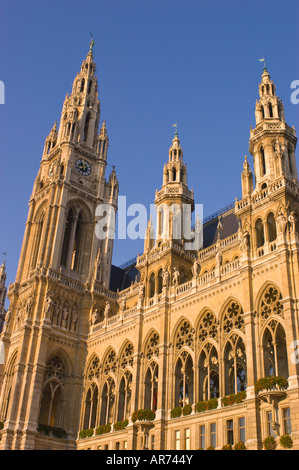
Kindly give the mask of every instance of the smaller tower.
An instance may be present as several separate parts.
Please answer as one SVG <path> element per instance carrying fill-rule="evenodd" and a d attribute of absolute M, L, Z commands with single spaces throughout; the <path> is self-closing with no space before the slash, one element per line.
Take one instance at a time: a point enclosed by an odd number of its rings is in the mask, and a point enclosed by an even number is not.
<path fill-rule="evenodd" d="M 283 177 L 294 182 L 298 182 L 295 154 L 296 141 L 297 141 L 295 129 L 288 126 L 285 121 L 284 108 L 283 102 L 276 94 L 276 88 L 265 65 L 259 86 L 259 100 L 256 101 L 256 106 L 255 113 L 256 125 L 255 129 L 251 129 L 249 145 L 249 150 L 253 157 L 255 180 L 255 190 L 259 191 L 266 188 L 277 179 Z"/>
<path fill-rule="evenodd" d="M 2 331 L 4 322 L 5 320 L 5 304 L 7 289 L 5 285 L 7 275 L 6 273 L 6 269 L 5 260 L 4 260 L 0 268 L 0 332 Z"/>

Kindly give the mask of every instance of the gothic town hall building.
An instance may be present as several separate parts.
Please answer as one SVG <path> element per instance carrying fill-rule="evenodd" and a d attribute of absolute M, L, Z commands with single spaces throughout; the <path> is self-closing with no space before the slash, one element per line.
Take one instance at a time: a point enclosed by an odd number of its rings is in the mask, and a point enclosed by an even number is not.
<path fill-rule="evenodd" d="M 200 249 L 188 249 L 186 239 L 174 232 L 171 218 L 165 238 L 165 207 L 189 205 L 194 208 L 193 191 L 188 189 L 186 165 L 177 131 L 174 136 L 163 171 L 162 188 L 155 193 L 154 203 L 159 217 L 154 238 L 152 220 L 148 223 L 143 252 L 133 263 L 121 268 L 112 265 L 113 240 L 96 236 L 96 207 L 103 202 L 117 210 L 119 182 L 114 167 L 108 176 L 106 171 L 109 140 L 105 121 L 100 122 L 100 106 L 92 45 L 62 106 L 60 125 L 54 125 L 45 141 L 40 167 L 34 183 L 15 282 L 9 286 L 7 294 L 10 304 L 4 319 L 0 338 L 4 346 L 4 363 L 0 367 L 0 448 L 4 450 L 49 449 L 134 450 L 139 449 L 172 450 L 221 449 L 225 446 L 245 445 L 248 450 L 261 449 L 268 436 L 280 449 L 285 435 L 292 441 L 293 449 L 299 449 L 299 281 L 299 189 L 295 155 L 296 131 L 285 122 L 284 107 L 266 67 L 263 71 L 255 111 L 256 127 L 250 129 L 249 151 L 253 158 L 253 170 L 245 157 L 241 178 L 242 198 L 203 223 L 203 243 Z M 1 292 L 5 291 L 5 265 L 1 265 Z"/>

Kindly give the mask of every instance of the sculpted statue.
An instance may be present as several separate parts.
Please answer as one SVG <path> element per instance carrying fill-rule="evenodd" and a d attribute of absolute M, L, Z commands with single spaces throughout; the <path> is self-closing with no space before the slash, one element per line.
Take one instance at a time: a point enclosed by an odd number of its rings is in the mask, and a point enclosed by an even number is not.
<path fill-rule="evenodd" d="M 291 228 L 291 231 L 294 233 L 296 230 L 296 226 L 297 220 L 295 214 L 295 213 L 293 210 L 289 216 L 288 220 L 290 224 Z"/>
<path fill-rule="evenodd" d="M 223 259 L 221 251 L 218 251 L 216 255 L 216 263 L 217 267 L 220 267 L 222 264 Z"/>
<path fill-rule="evenodd" d="M 198 260 L 196 259 L 195 259 L 192 267 L 191 268 L 192 273 L 193 277 L 197 277 L 200 271 L 200 264 Z"/>
<path fill-rule="evenodd" d="M 54 304 L 53 297 L 51 293 L 48 293 L 46 298 L 45 309 L 45 317 L 47 318 L 51 318 L 52 310 L 54 306 Z"/>
<path fill-rule="evenodd" d="M 174 267 L 173 276 L 173 285 L 176 286 L 178 285 L 179 281 L 180 274 L 178 270 Z"/>
<path fill-rule="evenodd" d="M 98 322 L 99 316 L 98 310 L 96 308 L 96 310 L 92 312 L 91 317 L 91 319 L 92 325 L 96 324 Z"/>
<path fill-rule="evenodd" d="M 142 282 L 139 287 L 139 298 L 143 298 L 144 296 L 144 285 Z"/>
<path fill-rule="evenodd" d="M 167 287 L 169 283 L 169 273 L 167 269 L 168 268 L 164 268 L 163 275 L 163 287 Z"/>
<path fill-rule="evenodd" d="M 105 319 L 109 317 L 109 315 L 111 308 L 109 300 L 108 302 L 107 300 L 104 312 L 104 317 Z"/>

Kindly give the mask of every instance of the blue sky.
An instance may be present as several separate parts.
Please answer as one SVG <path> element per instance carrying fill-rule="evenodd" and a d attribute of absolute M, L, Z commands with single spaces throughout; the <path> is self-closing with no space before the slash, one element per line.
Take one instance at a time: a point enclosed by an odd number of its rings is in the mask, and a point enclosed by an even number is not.
<path fill-rule="evenodd" d="M 95 40 L 94 57 L 97 67 L 102 120 L 106 120 L 110 141 L 108 174 L 115 164 L 120 185 L 120 194 L 126 196 L 128 204 L 141 203 L 148 207 L 153 202 L 155 190 L 161 188 L 163 164 L 167 161 L 174 130 L 171 124 L 178 122 L 179 135 L 188 169 L 188 186 L 194 189 L 196 203 L 204 204 L 204 217 L 222 208 L 241 196 L 241 172 L 245 154 L 252 160 L 248 148 L 250 126 L 255 126 L 254 111 L 262 69 L 258 58 L 265 56 L 269 72 L 277 87 L 277 93 L 284 101 L 287 124 L 298 128 L 299 105 L 291 104 L 291 82 L 299 78 L 298 51 L 299 0 L 262 2 L 258 1 L 208 0 L 116 0 L 80 1 L 0 0 L 0 80 L 5 83 L 5 105 L 0 105 L 0 199 L 1 203 L 0 260 L 3 252 L 7 252 L 8 282 L 14 282 L 27 215 L 28 203 L 41 158 L 45 138 L 55 121 L 59 122 L 63 101 L 88 51 L 91 31 Z M 119 265 L 143 250 L 143 241 L 115 241 L 113 263 Z"/>

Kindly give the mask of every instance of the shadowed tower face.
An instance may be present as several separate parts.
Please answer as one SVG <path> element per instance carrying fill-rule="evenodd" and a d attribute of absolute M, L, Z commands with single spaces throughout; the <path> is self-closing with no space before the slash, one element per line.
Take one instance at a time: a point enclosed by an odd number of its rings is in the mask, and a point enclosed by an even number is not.
<path fill-rule="evenodd" d="M 68 429 L 71 434 L 77 432 L 76 413 L 79 396 L 76 391 L 82 384 L 82 369 L 87 345 L 82 339 L 88 335 L 91 307 L 97 300 L 99 307 L 106 302 L 105 292 L 109 292 L 113 246 L 113 239 L 99 239 L 96 235 L 96 209 L 102 203 L 117 210 L 118 182 L 114 166 L 107 180 L 105 176 L 109 141 L 105 120 L 98 131 L 100 120 L 100 105 L 92 42 L 91 47 L 74 80 L 71 93 L 65 96 L 59 125 L 55 123 L 45 141 L 40 167 L 34 183 L 16 279 L 10 287 L 8 295 L 10 302 L 9 315 L 5 324 L 3 337 L 8 374 L 1 392 L 0 420 L 9 422 L 4 445 L 10 448 L 32 448 L 33 436 L 21 432 L 20 437 L 13 437 L 15 425 L 22 430 L 26 420 L 34 430 L 39 424 Z M 55 346 L 64 342 L 63 337 L 67 334 L 70 341 L 57 351 Z M 24 369 L 22 365 L 29 361 L 35 366 Z M 4 265 L 0 269 L 0 284 L 3 280 Z M 78 373 L 81 378 L 78 382 L 74 379 Z M 72 388 L 76 398 L 69 393 Z"/>

